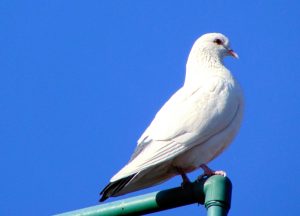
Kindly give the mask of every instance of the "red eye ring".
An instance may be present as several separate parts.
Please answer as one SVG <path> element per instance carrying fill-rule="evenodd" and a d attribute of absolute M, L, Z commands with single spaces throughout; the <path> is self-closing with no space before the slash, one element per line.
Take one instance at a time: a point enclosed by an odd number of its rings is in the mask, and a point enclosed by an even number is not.
<path fill-rule="evenodd" d="M 215 39 L 214 42 L 215 43 L 219 45 L 222 45 L 223 43 L 224 42 L 220 39 Z"/>

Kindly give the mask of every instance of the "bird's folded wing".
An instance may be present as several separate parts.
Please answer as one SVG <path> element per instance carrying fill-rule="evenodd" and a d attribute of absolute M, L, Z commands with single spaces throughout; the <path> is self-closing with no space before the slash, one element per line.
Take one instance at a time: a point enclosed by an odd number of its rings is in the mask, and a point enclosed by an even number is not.
<path fill-rule="evenodd" d="M 239 105 L 238 98 L 232 92 L 234 90 L 232 85 L 219 78 L 209 80 L 200 88 L 193 90 L 184 87 L 174 94 L 166 104 L 159 111 L 150 125 L 138 141 L 138 145 L 129 163 L 114 176 L 111 181 L 120 179 L 162 162 L 169 160 L 195 146 L 204 142 L 214 135 L 226 128 L 234 118 L 237 112 Z"/>

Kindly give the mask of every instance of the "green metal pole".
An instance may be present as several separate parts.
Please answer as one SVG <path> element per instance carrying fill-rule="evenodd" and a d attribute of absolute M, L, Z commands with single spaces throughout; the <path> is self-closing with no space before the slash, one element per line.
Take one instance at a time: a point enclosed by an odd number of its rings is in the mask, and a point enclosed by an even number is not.
<path fill-rule="evenodd" d="M 184 186 L 147 194 L 109 203 L 86 208 L 61 214 L 56 216 L 106 216 L 129 215 L 136 215 L 147 214 L 191 204 L 194 203 L 205 204 L 209 216 L 226 216 L 230 206 L 231 191 L 220 191 L 223 190 L 231 190 L 231 186 L 230 180 L 226 177 L 216 175 Z M 230 187 L 227 187 L 229 183 Z M 214 195 L 215 192 L 218 195 Z"/>
<path fill-rule="evenodd" d="M 229 179 L 225 177 L 218 175 L 217 175 L 210 177 L 204 184 L 204 188 L 203 188 L 205 196 L 205 200 L 204 204 L 207 210 L 207 215 L 210 216 L 226 216 L 230 208 L 231 202 L 231 197 L 232 185 Z"/>

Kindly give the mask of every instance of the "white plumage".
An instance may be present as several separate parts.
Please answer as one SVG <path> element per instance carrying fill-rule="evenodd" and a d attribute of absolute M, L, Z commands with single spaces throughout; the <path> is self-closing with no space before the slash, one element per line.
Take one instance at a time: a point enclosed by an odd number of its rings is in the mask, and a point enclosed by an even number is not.
<path fill-rule="evenodd" d="M 111 178 L 110 182 L 102 192 L 101 202 L 111 196 L 116 196 L 124 194 L 154 185 L 162 182 L 176 175 L 190 172 L 209 162 L 222 152 L 232 140 L 239 129 L 242 117 L 243 109 L 243 95 L 238 83 L 233 77 L 230 72 L 223 64 L 223 57 L 230 55 L 237 58 L 237 54 L 230 49 L 229 40 L 223 35 L 219 33 L 210 33 L 202 36 L 195 42 L 190 53 L 186 67 L 186 76 L 184 84 L 165 104 L 156 115 L 154 119 L 138 141 L 138 145 L 129 162 L 115 175 Z"/>

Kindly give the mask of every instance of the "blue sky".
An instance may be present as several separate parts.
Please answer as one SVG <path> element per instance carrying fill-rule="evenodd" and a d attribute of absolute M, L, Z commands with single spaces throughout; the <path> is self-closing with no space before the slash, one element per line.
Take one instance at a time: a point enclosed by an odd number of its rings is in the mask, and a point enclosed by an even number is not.
<path fill-rule="evenodd" d="M 225 63 L 242 85 L 246 99 L 246 109 L 241 131 L 230 147 L 209 165 L 213 168 L 226 170 L 234 185 L 231 215 L 294 215 L 299 212 L 300 177 L 299 160 L 300 151 L 299 138 L 300 96 L 299 92 L 300 6 L 299 1 L 202 1 L 198 0 L 180 1 L 167 0 L 137 1 L 94 1 L 33 0 L 29 1 L 3 0 L 0 4 L 0 131 L 1 147 L 0 168 L 1 172 L 0 215 L 48 215 L 73 210 L 98 204 L 98 193 L 108 182 L 111 176 L 127 162 L 140 135 L 163 104 L 183 83 L 187 56 L 194 41 L 201 35 L 208 32 L 221 32 L 229 37 L 233 48 L 240 56 L 239 60 L 228 58 Z M 204 206 L 193 205 L 155 214 L 160 215 L 204 215 Z M 182 181 L 177 177 L 161 185 L 122 197 L 122 198 L 177 186 Z M 192 180 L 199 174 L 200 170 L 189 175 Z"/>

